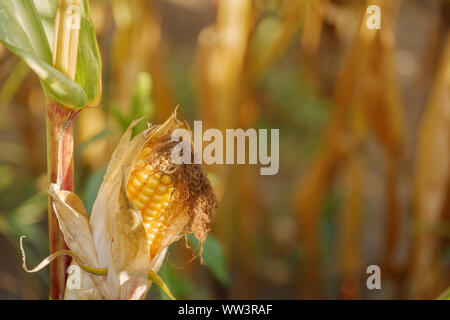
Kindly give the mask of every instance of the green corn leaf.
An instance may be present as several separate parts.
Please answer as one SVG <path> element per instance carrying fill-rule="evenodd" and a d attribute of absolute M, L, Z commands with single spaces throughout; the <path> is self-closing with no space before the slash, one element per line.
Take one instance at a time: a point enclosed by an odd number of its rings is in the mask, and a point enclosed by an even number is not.
<path fill-rule="evenodd" d="M 85 91 L 87 98 L 87 105 L 92 106 L 97 105 L 100 101 L 102 89 L 101 78 L 101 61 L 97 42 L 95 32 L 90 13 L 89 4 L 88 0 L 83 0 L 82 5 L 82 14 L 80 24 L 80 29 L 78 49 L 76 74 L 75 75 L 75 80 Z"/>
<path fill-rule="evenodd" d="M 183 299 L 198 299 L 198 291 L 195 287 L 191 279 L 184 276 L 182 272 L 173 266 L 168 263 L 164 263 L 161 267 L 158 273 L 165 282 L 170 289 L 174 296 Z M 165 300 L 171 299 L 165 292 L 161 290 L 160 293 L 160 299 Z"/>
<path fill-rule="evenodd" d="M 22 28 L 28 39 L 33 52 L 36 57 L 41 59 L 51 65 L 52 56 L 48 40 L 47 39 L 46 34 L 42 25 L 41 20 L 35 7 L 33 2 L 28 0 L 18 0 L 14 1 L 5 1 L 9 3 L 10 12 Z"/>
<path fill-rule="evenodd" d="M 218 239 L 211 234 L 209 234 L 203 246 L 202 256 L 205 262 L 205 266 L 209 269 L 216 279 L 224 286 L 228 286 L 230 282 L 230 278 L 227 270 L 224 252 L 221 244 Z M 192 234 L 188 236 L 189 241 L 193 244 L 196 251 L 199 252 L 199 242 Z"/>
<path fill-rule="evenodd" d="M 87 99 L 84 90 L 75 82 L 70 79 L 61 72 L 39 59 L 23 51 L 13 47 L 6 46 L 12 51 L 22 58 L 25 63 L 36 73 L 41 80 L 46 95 L 50 96 L 63 105 L 77 109 L 84 107 L 86 104 Z"/>
<path fill-rule="evenodd" d="M 54 27 L 57 5 L 57 1 L 55 0 L 45 1 L 47 0 L 33 0 L 35 6 L 38 14 L 41 20 L 42 25 L 46 34 L 47 40 L 50 47 L 52 53 L 53 51 L 54 31 Z"/>
<path fill-rule="evenodd" d="M 56 15 L 57 1 L 53 0 L 19 0 L 14 2 L 6 1 L 0 1 L 0 41 L 13 52 L 23 59 L 26 64 L 40 77 L 42 85 L 46 94 L 62 104 L 74 108 L 81 108 L 87 105 L 94 106 L 99 103 L 101 96 L 101 61 L 94 29 L 91 18 L 88 0 L 83 0 L 81 14 L 79 41 L 77 53 L 77 64 L 74 82 L 51 65 L 51 54 L 54 32 L 54 23 Z"/>
<path fill-rule="evenodd" d="M 80 108 L 86 105 L 86 95 L 83 89 L 76 83 L 59 71 L 51 66 L 46 60 L 38 56 L 34 48 L 40 46 L 36 43 L 37 39 L 33 40 L 34 46 L 30 41 L 22 26 L 34 26 L 37 20 L 33 23 L 29 23 L 21 25 L 11 13 L 11 4 L 7 1 L 0 1 L 0 41 L 9 49 L 21 58 L 40 78 L 45 92 L 59 102 L 69 107 Z M 37 10 L 30 10 L 27 15 L 37 14 Z M 32 1 L 22 8 L 33 6 Z M 45 53 L 45 45 L 41 44 L 40 47 Z M 43 39 L 41 36 L 41 40 L 46 40 L 45 33 Z"/>
<path fill-rule="evenodd" d="M 154 111 L 153 104 L 151 99 L 152 81 L 150 75 L 146 72 L 140 72 L 137 77 L 136 81 L 135 90 L 131 102 L 131 111 L 130 122 L 134 119 L 139 118 L 143 116 L 151 117 Z"/>
<path fill-rule="evenodd" d="M 3 85 L 0 89 L 0 109 L 5 106 L 10 102 L 29 73 L 30 69 L 23 61 L 19 61 Z"/>
<path fill-rule="evenodd" d="M 30 53 L 33 53 L 32 47 L 30 43 L 26 34 L 11 13 L 13 9 L 10 2 L 6 1 L 0 1 L 0 41 L 7 46 L 11 46 L 16 47 L 20 49 L 25 50 Z"/>
<path fill-rule="evenodd" d="M 86 104 L 86 95 L 83 89 L 77 84 L 55 68 L 36 57 L 16 47 L 4 43 L 6 47 L 7 47 L 21 58 L 38 76 L 41 80 L 45 93 L 53 98 L 63 105 L 74 108 L 83 108 Z"/>
<path fill-rule="evenodd" d="M 92 22 L 88 0 L 82 0 L 80 27 L 76 69 L 75 78 L 75 82 L 81 86 L 85 92 L 87 97 L 86 105 L 93 106 L 97 105 L 100 101 L 102 89 L 101 78 L 101 60 L 95 33 L 94 27 Z M 34 0 L 48 39 L 52 45 L 54 34 L 54 23 L 56 16 L 57 0 Z"/>
<path fill-rule="evenodd" d="M 447 290 L 438 297 L 438 300 L 450 300 L 450 286 Z"/>
<path fill-rule="evenodd" d="M 171 300 L 176 300 L 176 299 L 171 292 L 166 284 L 156 273 L 151 270 L 148 270 L 148 279 L 155 283 L 156 284 L 164 291 Z"/>
<path fill-rule="evenodd" d="M 91 138 L 84 142 L 80 144 L 78 148 L 77 149 L 77 153 L 83 153 L 86 148 L 92 143 L 106 137 L 111 134 L 111 130 L 107 129 L 105 129 L 103 130 Z"/>
<path fill-rule="evenodd" d="M 87 212 L 90 214 L 92 208 L 98 193 L 98 191 L 103 181 L 103 178 L 106 172 L 106 168 L 102 168 L 92 173 L 89 177 L 87 181 L 84 193 L 83 201 Z"/>
<path fill-rule="evenodd" d="M 75 77 L 75 82 L 81 86 L 86 94 L 87 100 L 85 105 L 93 106 L 97 105 L 100 101 L 102 89 L 101 78 L 101 60 L 95 33 L 94 27 L 92 22 L 88 0 L 83 0 L 81 5 L 80 29 L 79 34 L 77 56 L 77 61 Z M 54 22 L 56 18 L 57 0 L 39 0 L 39 5 L 38 10 L 42 20 L 47 26 L 46 30 L 47 38 L 53 40 L 54 32 L 54 23 L 49 24 L 49 21 Z"/>

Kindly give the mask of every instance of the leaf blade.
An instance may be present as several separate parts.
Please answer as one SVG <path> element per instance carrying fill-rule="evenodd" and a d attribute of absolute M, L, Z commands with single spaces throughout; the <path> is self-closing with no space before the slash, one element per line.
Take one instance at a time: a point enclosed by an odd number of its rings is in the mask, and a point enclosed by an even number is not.
<path fill-rule="evenodd" d="M 205 261 L 205 265 L 211 272 L 218 281 L 224 286 L 228 286 L 230 282 L 230 277 L 226 265 L 225 256 L 222 245 L 217 238 L 210 234 L 209 234 L 203 246 L 203 250 L 202 255 Z M 188 236 L 189 241 L 193 244 L 196 251 L 199 252 L 199 242 L 192 234 Z"/>
<path fill-rule="evenodd" d="M 12 12 L 23 31 L 26 34 L 34 54 L 41 59 L 48 63 L 51 63 L 51 52 L 48 40 L 39 15 L 33 1 L 25 0 L 18 0 L 11 2 L 13 11 Z"/>
<path fill-rule="evenodd" d="M 53 67 L 35 54 L 28 38 L 24 30 L 11 13 L 6 2 L 0 0 L 0 41 L 10 50 L 18 56 L 38 75 L 41 80 L 42 85 L 46 94 L 52 97 L 59 102 L 65 105 L 76 109 L 84 107 L 86 104 L 87 98 L 85 93 L 81 86 Z"/>
<path fill-rule="evenodd" d="M 96 106 L 100 102 L 102 89 L 101 76 L 101 61 L 97 42 L 94 28 L 90 14 L 89 4 L 87 0 L 83 0 L 82 5 L 82 12 L 80 24 L 80 29 L 76 72 L 75 77 L 75 81 L 82 87 L 86 94 L 87 98 L 87 105 L 92 106 Z"/>

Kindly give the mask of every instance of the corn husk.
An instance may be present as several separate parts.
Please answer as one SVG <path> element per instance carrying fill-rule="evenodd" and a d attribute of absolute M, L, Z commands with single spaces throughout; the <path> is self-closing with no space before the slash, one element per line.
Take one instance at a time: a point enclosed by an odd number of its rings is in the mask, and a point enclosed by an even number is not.
<path fill-rule="evenodd" d="M 73 258 L 72 265 L 81 265 L 81 281 L 79 289 L 66 285 L 65 299 L 141 299 L 145 297 L 152 283 L 148 278 L 149 271 L 157 273 L 163 262 L 169 245 L 191 230 L 201 242 L 205 240 L 211 218 L 212 209 L 216 206 L 216 200 L 208 181 L 198 165 L 174 164 L 167 156 L 174 145 L 170 140 L 171 133 L 178 128 L 189 129 L 187 124 L 176 119 L 175 113 L 161 126 L 153 126 L 131 139 L 132 130 L 140 120 L 134 121 L 126 131 L 113 154 L 97 196 L 89 219 L 81 201 L 74 193 L 62 190 L 58 184 L 50 184 L 49 190 L 60 227 Z M 126 184 L 139 154 L 145 146 L 151 146 L 154 151 L 150 159 L 159 171 L 169 170 L 176 183 L 175 189 L 179 190 L 176 196 L 177 200 L 171 207 L 171 219 L 154 258 L 150 259 L 147 237 L 139 210 L 126 196 Z M 26 271 L 35 272 L 52 261 L 57 255 L 46 258 L 38 267 Z"/>

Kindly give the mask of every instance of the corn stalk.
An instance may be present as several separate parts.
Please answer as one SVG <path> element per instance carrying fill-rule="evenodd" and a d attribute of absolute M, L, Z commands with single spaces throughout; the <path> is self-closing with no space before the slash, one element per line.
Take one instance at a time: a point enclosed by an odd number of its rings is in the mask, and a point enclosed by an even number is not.
<path fill-rule="evenodd" d="M 355 110 L 359 85 L 367 68 L 378 34 L 377 30 L 370 30 L 366 28 L 367 13 L 364 13 L 361 17 L 358 33 L 350 50 L 344 61 L 338 76 L 333 99 L 333 109 L 323 139 L 323 146 L 316 159 L 308 171 L 307 175 L 301 179 L 296 194 L 294 205 L 298 220 L 300 237 L 304 246 L 305 256 L 304 273 L 300 280 L 308 298 L 316 298 L 320 296 L 320 239 L 319 234 L 321 203 L 325 193 L 331 186 L 336 174 L 343 166 L 345 159 L 349 161 L 348 172 L 350 176 L 348 186 L 349 190 L 346 204 L 344 206 L 341 224 L 342 229 L 340 243 L 341 253 L 345 252 L 350 258 L 342 257 L 341 270 L 346 273 L 352 270 L 357 263 L 354 251 L 360 250 L 353 245 L 358 237 L 357 229 L 359 216 L 358 210 L 359 206 L 357 187 L 361 182 L 362 176 L 357 151 L 357 147 L 363 137 L 352 128 L 351 118 L 359 110 Z M 382 6 L 386 3 L 381 1 L 376 3 Z M 366 6 L 375 2 L 368 0 Z"/>
<path fill-rule="evenodd" d="M 73 135 L 72 120 L 74 115 L 73 111 L 54 101 L 48 99 L 46 108 L 47 112 L 46 122 L 47 138 L 47 171 L 49 183 L 61 183 L 63 190 L 73 191 L 74 174 L 73 167 Z M 62 295 L 64 291 L 64 287 L 66 276 L 66 271 L 71 259 L 65 258 L 54 261 L 56 262 L 50 265 L 50 298 L 55 300 L 62 299 Z M 49 245 L 50 253 L 66 248 L 62 233 L 59 229 L 56 215 L 54 211 L 52 199 L 49 197 L 48 223 L 49 233 Z"/>
<path fill-rule="evenodd" d="M 238 116 L 242 111 L 241 106 L 241 95 L 244 91 L 244 85 L 238 85 L 243 83 L 245 61 L 252 24 L 252 1 L 246 0 L 219 0 L 217 4 L 217 19 L 215 23 L 203 29 L 199 35 L 195 64 L 196 87 L 200 103 L 199 114 L 204 121 L 204 125 L 208 128 L 215 127 L 221 130 L 236 126 Z M 229 197 L 224 203 L 233 204 L 239 200 L 236 193 L 225 193 L 226 188 L 237 191 L 238 185 L 230 186 L 233 174 L 237 174 L 236 170 L 228 170 L 225 166 L 211 165 L 208 169 L 218 177 L 215 190 L 220 201 L 224 196 Z M 252 287 L 252 282 L 249 277 L 252 273 L 249 269 L 248 257 L 242 254 L 248 247 L 240 251 L 236 251 L 229 259 L 235 259 L 242 263 L 243 277 L 238 290 L 238 297 L 248 297 Z M 218 215 L 216 232 L 225 246 L 232 245 L 233 238 L 229 237 L 231 226 L 238 218 L 236 213 L 232 218 Z M 242 242 L 249 245 L 247 234 L 239 234 L 245 237 Z M 247 227 L 245 225 L 240 232 Z M 251 214 L 246 212 L 247 217 Z"/>
<path fill-rule="evenodd" d="M 59 103 L 50 97 L 46 97 L 47 164 L 48 183 L 59 183 L 63 190 L 73 191 L 74 187 L 73 152 L 73 128 L 72 121 L 77 112 Z M 75 22 L 80 19 L 81 5 L 80 0 L 59 1 L 55 23 L 54 46 L 52 61 L 53 66 L 68 76 L 72 81 L 75 77 L 79 34 L 79 27 Z M 66 257 L 50 265 L 50 299 L 62 299 L 65 285 L 67 267 L 69 266 L 70 259 Z M 59 229 L 57 218 L 54 209 L 52 198 L 49 195 L 49 209 L 48 213 L 49 233 L 49 244 L 50 254 L 62 249 L 67 249 L 62 233 Z M 69 6 L 74 6 L 73 11 L 68 13 Z"/>
<path fill-rule="evenodd" d="M 414 177 L 413 194 L 413 211 L 416 229 L 413 239 L 410 265 L 411 287 L 411 294 L 416 298 L 428 298 L 436 295 L 436 287 L 440 286 L 439 280 L 440 268 L 436 260 L 439 250 L 439 245 L 437 229 L 441 221 L 447 195 L 448 183 L 450 175 L 450 154 L 449 150 L 450 122 L 450 35 L 447 35 L 441 57 L 436 76 L 425 113 L 419 130 Z"/>
<path fill-rule="evenodd" d="M 19 57 L 40 79 L 46 98 L 48 181 L 59 185 L 63 190 L 73 190 L 73 147 L 72 120 L 79 110 L 87 105 L 94 106 L 98 104 L 101 94 L 101 66 L 97 43 L 90 15 L 88 0 L 42 0 L 38 1 L 0 1 L 0 42 Z M 50 299 L 61 299 L 63 294 L 67 259 L 51 266 L 50 275 Z M 58 223 L 55 217 L 53 203 L 49 199 L 49 239 L 51 253 L 65 247 L 63 237 L 59 232 Z M 50 44 L 53 38 L 53 54 Z M 50 21 L 55 21 L 54 26 Z"/>

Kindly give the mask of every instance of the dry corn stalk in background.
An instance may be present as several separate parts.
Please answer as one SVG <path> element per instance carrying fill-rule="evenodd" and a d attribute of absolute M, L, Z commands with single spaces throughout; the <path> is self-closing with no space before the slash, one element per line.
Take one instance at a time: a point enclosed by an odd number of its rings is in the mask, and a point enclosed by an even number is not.
<path fill-rule="evenodd" d="M 158 122 L 162 122 L 170 116 L 174 103 L 169 81 L 165 69 L 165 58 L 161 38 L 161 24 L 157 7 L 155 1 L 137 0 L 131 2 L 126 0 L 113 0 L 111 4 L 116 27 L 113 40 L 111 68 L 114 75 L 112 79 L 114 89 L 113 98 L 115 103 L 126 112 L 130 112 L 127 108 L 138 73 L 148 69 L 152 79 L 154 99 L 157 106 L 155 115 Z"/>
<path fill-rule="evenodd" d="M 186 123 L 177 120 L 174 113 L 163 125 L 151 127 L 130 140 L 132 130 L 138 121 L 134 121 L 125 133 L 114 152 L 95 202 L 89 219 L 80 199 L 73 192 L 61 190 L 59 184 L 51 184 L 49 188 L 61 231 L 74 259 L 72 265 L 81 265 L 81 289 L 66 286 L 65 299 L 143 299 L 151 284 L 147 277 L 149 271 L 156 273 L 162 264 L 169 245 L 187 233 L 192 231 L 201 243 L 205 240 L 216 204 L 216 200 L 208 180 L 198 165 L 177 164 L 172 162 L 171 151 L 178 142 L 171 141 L 172 131 L 179 128 L 189 129 Z M 39 270 L 57 256 L 68 252 L 62 252 L 48 258 L 31 272 Z"/>
<path fill-rule="evenodd" d="M 200 106 L 199 114 L 204 123 L 205 128 L 217 128 L 224 131 L 228 128 L 236 127 L 236 115 L 239 111 L 239 102 L 244 62 L 251 25 L 252 1 L 248 0 L 222 0 L 217 2 L 217 18 L 216 23 L 203 29 L 199 35 L 195 63 L 196 88 L 198 93 Z M 225 166 L 212 165 L 208 169 L 218 177 L 218 183 L 214 187 L 220 200 L 227 189 L 234 190 L 228 185 L 230 170 Z M 233 239 L 230 227 L 234 217 L 229 215 L 218 218 L 216 232 L 225 247 L 233 247 Z M 229 207 L 231 202 L 228 198 L 224 203 Z M 236 254 L 233 250 L 229 254 Z"/>
<path fill-rule="evenodd" d="M 294 204 L 300 228 L 299 232 L 305 253 L 304 275 L 301 280 L 301 285 L 305 290 L 309 298 L 317 298 L 320 294 L 320 271 L 319 254 L 321 246 L 319 237 L 320 205 L 324 195 L 331 185 L 332 178 L 336 172 L 338 166 L 343 160 L 348 148 L 348 137 L 346 136 L 348 115 L 351 108 L 358 80 L 365 68 L 370 50 L 375 38 L 376 30 L 368 30 L 365 26 L 364 14 L 363 14 L 358 32 L 352 47 L 343 63 L 336 82 L 333 100 L 333 107 L 320 152 L 306 176 L 302 178 L 296 196 Z"/>
<path fill-rule="evenodd" d="M 221 130 L 235 127 L 235 116 L 238 112 L 240 86 L 248 38 L 250 33 L 252 4 L 250 0 L 229 0 L 225 1 L 218 1 L 217 16 L 216 23 L 203 29 L 199 35 L 195 64 L 196 86 L 200 103 L 199 114 L 204 123 L 205 128 L 217 128 Z M 228 170 L 223 166 L 211 166 L 211 171 L 219 176 L 219 185 L 215 188 L 220 200 L 225 190 Z"/>
<path fill-rule="evenodd" d="M 270 66 L 286 51 L 300 24 L 300 18 L 304 2 L 300 0 L 277 3 L 277 30 L 270 34 L 263 30 L 269 20 L 275 20 L 267 12 L 263 2 L 221 0 L 217 2 L 217 23 L 204 29 L 199 36 L 196 61 L 196 74 L 197 88 L 200 99 L 201 114 L 207 127 L 217 127 L 223 129 L 232 127 L 247 128 L 254 126 L 260 114 L 260 108 L 257 101 L 257 92 L 258 82 Z M 258 199 L 258 182 L 250 166 L 244 166 L 230 170 L 224 167 L 214 166 L 210 169 L 219 176 L 217 189 L 220 198 L 228 190 L 225 203 L 233 210 L 233 216 L 225 215 L 218 224 L 217 232 L 227 248 L 238 245 L 239 249 L 231 252 L 229 260 L 238 262 L 241 273 L 236 288 L 230 295 L 239 298 L 253 297 L 255 290 L 256 278 L 261 271 L 255 262 L 247 253 L 255 251 L 254 244 L 260 223 L 261 205 L 251 199 Z M 240 238 L 240 244 L 234 243 L 234 238 Z M 230 236 L 236 230 L 236 236 Z"/>
<path fill-rule="evenodd" d="M 439 277 L 444 275 L 436 258 L 439 252 L 438 228 L 441 221 L 449 186 L 450 176 L 450 56 L 450 37 L 448 34 L 444 47 L 425 114 L 421 123 L 418 138 L 413 190 L 413 211 L 416 227 L 414 236 L 410 269 L 411 283 L 411 295 L 416 298 L 427 298 L 434 297 L 445 288 L 441 288 L 446 282 Z"/>
<path fill-rule="evenodd" d="M 393 67 L 393 50 L 395 43 L 394 31 L 396 14 L 399 3 L 398 1 L 389 1 L 383 5 L 383 27 L 377 34 L 367 60 L 366 71 L 362 74 L 359 87 L 355 94 L 355 108 L 352 115 L 352 121 L 360 122 L 349 126 L 352 141 L 348 158 L 352 168 L 353 181 L 351 195 L 344 202 L 343 214 L 341 219 L 343 224 L 348 226 L 340 230 L 340 243 L 344 245 L 341 255 L 341 273 L 344 278 L 348 277 L 350 285 L 360 283 L 364 271 L 361 267 L 363 259 L 362 250 L 360 246 L 363 224 L 362 189 L 364 185 L 361 175 L 365 172 L 361 169 L 358 176 L 357 162 L 362 167 L 362 146 L 368 142 L 368 129 L 372 129 L 384 151 L 386 160 L 385 193 L 386 202 L 384 218 L 385 222 L 385 235 L 383 267 L 386 276 L 393 271 L 401 224 L 398 200 L 398 179 L 402 150 L 404 129 L 401 97 Z M 354 293 L 354 298 L 358 297 L 358 284 L 350 291 Z M 350 208 L 352 213 L 346 218 L 345 212 Z"/>
<path fill-rule="evenodd" d="M 363 182 L 361 156 L 361 146 L 367 139 L 367 127 L 369 123 L 385 149 L 388 162 L 386 181 L 386 195 L 388 204 L 386 208 L 387 225 L 386 264 L 390 265 L 394 255 L 399 223 L 397 197 L 396 198 L 397 180 L 396 169 L 399 163 L 403 132 L 403 120 L 399 90 L 393 74 L 392 52 L 394 44 L 393 28 L 398 1 L 387 2 L 377 1 L 383 9 L 383 30 L 370 30 L 366 28 L 367 13 L 363 12 L 357 36 L 351 49 L 344 62 L 336 83 L 333 109 L 321 154 L 309 173 L 302 181 L 295 202 L 296 209 L 301 227 L 300 233 L 305 246 L 306 256 L 304 281 L 309 298 L 320 296 L 319 259 L 320 246 L 318 230 L 321 210 L 320 203 L 326 191 L 331 186 L 334 176 L 343 165 L 348 167 L 349 180 L 347 179 L 349 189 L 343 207 L 339 244 L 339 267 L 343 282 L 343 289 L 347 291 L 348 284 L 354 288 L 355 281 L 362 272 L 359 268 L 361 264 L 360 244 L 361 212 L 361 186 Z M 379 117 L 388 118 L 389 122 L 380 127 Z M 358 292 L 352 288 L 352 297 L 357 297 Z M 376 2 L 368 1 L 361 9 Z M 380 60 L 383 68 L 376 67 Z M 370 102 L 366 108 L 366 101 Z"/>

